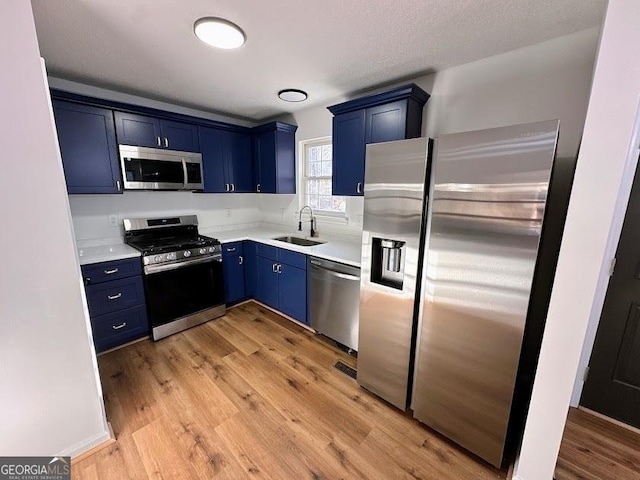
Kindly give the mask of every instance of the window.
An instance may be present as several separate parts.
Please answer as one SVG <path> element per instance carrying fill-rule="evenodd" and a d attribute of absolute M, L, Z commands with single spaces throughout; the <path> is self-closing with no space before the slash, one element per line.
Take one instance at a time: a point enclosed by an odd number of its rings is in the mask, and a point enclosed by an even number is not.
<path fill-rule="evenodd" d="M 305 205 L 309 205 L 314 211 L 322 215 L 344 216 L 346 211 L 346 200 L 344 196 L 332 196 L 332 148 L 331 137 L 305 142 L 303 146 L 303 190 L 304 194 L 303 201 Z"/>

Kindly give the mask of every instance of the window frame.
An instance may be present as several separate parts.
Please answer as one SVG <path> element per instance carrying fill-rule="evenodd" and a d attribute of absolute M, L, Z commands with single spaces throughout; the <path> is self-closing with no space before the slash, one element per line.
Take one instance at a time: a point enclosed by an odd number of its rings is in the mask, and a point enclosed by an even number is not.
<path fill-rule="evenodd" d="M 332 136 L 328 136 L 305 140 L 299 142 L 300 174 L 300 182 L 299 209 L 306 205 L 307 189 L 307 183 L 309 179 L 332 179 L 333 175 L 333 170 L 331 176 L 310 177 L 308 174 L 308 165 L 307 152 L 309 148 L 326 145 L 332 145 Z M 341 212 L 326 210 L 321 210 L 318 208 L 313 208 L 314 216 L 326 217 L 343 220 L 347 218 L 347 197 L 343 196 L 335 196 L 344 198 L 345 204 L 345 211 Z M 331 194 L 332 198 L 335 195 Z"/>

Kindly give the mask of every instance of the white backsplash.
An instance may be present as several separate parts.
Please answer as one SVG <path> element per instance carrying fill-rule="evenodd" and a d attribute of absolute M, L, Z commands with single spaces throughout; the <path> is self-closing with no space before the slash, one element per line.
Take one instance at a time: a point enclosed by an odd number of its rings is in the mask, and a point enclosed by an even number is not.
<path fill-rule="evenodd" d="M 320 236 L 339 237 L 352 237 L 351 240 L 359 241 L 362 233 L 363 197 L 347 197 L 347 210 L 345 218 L 329 217 L 316 214 L 316 230 Z M 259 195 L 259 206 L 261 221 L 266 224 L 281 226 L 291 229 L 298 229 L 299 195 Z M 305 221 L 302 226 L 305 236 L 309 231 L 309 222 Z M 302 218 L 308 221 L 308 215 L 306 210 Z"/>
<path fill-rule="evenodd" d="M 126 192 L 120 195 L 70 195 L 69 198 L 75 233 L 77 243 L 87 246 L 109 243 L 118 243 L 123 241 L 123 230 L 122 223 L 124 218 L 147 217 L 194 214 L 198 216 L 199 224 L 202 230 L 212 229 L 219 230 L 242 228 L 253 228 L 259 226 L 261 221 L 257 194 L 202 194 L 187 192 Z"/>

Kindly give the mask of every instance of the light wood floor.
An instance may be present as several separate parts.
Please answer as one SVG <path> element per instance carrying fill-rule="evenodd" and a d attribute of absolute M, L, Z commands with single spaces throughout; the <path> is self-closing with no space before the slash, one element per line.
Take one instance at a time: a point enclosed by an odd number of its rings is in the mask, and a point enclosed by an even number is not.
<path fill-rule="evenodd" d="M 73 479 L 234 479 L 253 478 L 276 479 L 481 479 L 504 478 L 505 474 L 474 458 L 443 438 L 359 388 L 355 381 L 332 366 L 338 359 L 355 364 L 352 358 L 326 344 L 304 329 L 251 302 L 230 310 L 226 316 L 158 342 L 144 341 L 101 356 L 99 362 L 107 413 L 118 442 L 73 465 Z"/>
<path fill-rule="evenodd" d="M 555 476 L 556 480 L 640 480 L 640 434 L 597 417 L 581 410 L 571 409 L 568 418 L 560 450 Z"/>

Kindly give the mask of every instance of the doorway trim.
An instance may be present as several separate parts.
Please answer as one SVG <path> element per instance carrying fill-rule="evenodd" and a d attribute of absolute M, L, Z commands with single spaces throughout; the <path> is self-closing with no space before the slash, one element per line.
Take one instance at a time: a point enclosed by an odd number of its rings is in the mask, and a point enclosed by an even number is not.
<path fill-rule="evenodd" d="M 585 381 L 585 373 L 589 364 L 595 340 L 596 334 L 600 320 L 609 283 L 611 263 L 615 257 L 621 234 L 636 171 L 639 165 L 640 145 L 640 101 L 636 108 L 636 115 L 632 138 L 628 149 L 623 176 L 618 191 L 614 215 L 609 233 L 604 260 L 600 272 L 596 294 L 593 299 L 586 335 L 579 363 L 578 372 L 574 385 L 570 405 L 577 408 L 580 400 Z"/>

